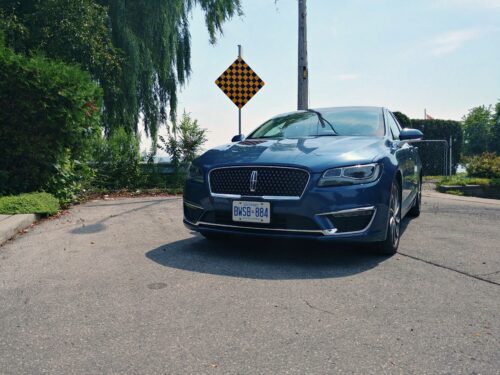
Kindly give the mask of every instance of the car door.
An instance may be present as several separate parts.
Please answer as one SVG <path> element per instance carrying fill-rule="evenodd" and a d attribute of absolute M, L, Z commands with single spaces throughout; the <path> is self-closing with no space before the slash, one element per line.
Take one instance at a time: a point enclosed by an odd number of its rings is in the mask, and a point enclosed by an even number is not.
<path fill-rule="evenodd" d="M 402 173 L 402 212 L 406 211 L 412 201 L 414 193 L 415 163 L 413 156 L 413 147 L 407 142 L 400 142 L 399 135 L 401 128 L 390 111 L 386 110 L 385 113 L 385 118 L 390 130 L 390 135 L 395 145 L 395 155 Z"/>

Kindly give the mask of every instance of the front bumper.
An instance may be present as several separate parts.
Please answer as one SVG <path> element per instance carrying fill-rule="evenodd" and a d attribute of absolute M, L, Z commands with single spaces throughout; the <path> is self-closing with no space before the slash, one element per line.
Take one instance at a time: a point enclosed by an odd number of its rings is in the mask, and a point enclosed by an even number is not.
<path fill-rule="evenodd" d="M 184 197 L 184 224 L 190 229 L 203 233 L 211 233 L 234 234 L 242 236 L 305 238 L 326 241 L 345 241 L 368 242 L 385 240 L 387 225 L 389 195 L 392 178 L 382 173 L 380 179 L 370 184 L 332 187 L 317 187 L 318 175 L 312 174 L 303 196 L 298 200 L 271 200 L 271 224 L 238 223 L 232 222 L 231 212 L 233 199 L 213 196 L 206 185 L 191 181 L 186 182 Z M 237 200 L 256 201 L 268 200 L 256 197 L 243 197 Z"/>

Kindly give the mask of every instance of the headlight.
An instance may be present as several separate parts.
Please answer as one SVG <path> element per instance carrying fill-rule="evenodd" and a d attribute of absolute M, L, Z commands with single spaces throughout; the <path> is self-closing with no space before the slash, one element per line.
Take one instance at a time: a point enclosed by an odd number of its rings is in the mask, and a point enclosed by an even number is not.
<path fill-rule="evenodd" d="M 188 179 L 191 180 L 202 183 L 204 182 L 204 176 L 202 168 L 199 167 L 193 164 L 191 164 L 188 171 Z"/>
<path fill-rule="evenodd" d="M 362 184 L 372 182 L 379 178 L 381 170 L 381 165 L 374 163 L 370 164 L 360 165 L 338 168 L 331 169 L 324 172 L 319 181 L 317 186 L 332 186 L 345 185 Z"/>

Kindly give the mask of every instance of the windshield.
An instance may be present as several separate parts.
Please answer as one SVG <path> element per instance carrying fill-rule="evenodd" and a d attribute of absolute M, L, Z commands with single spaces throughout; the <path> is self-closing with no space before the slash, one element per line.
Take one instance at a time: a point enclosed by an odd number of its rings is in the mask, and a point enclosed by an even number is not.
<path fill-rule="evenodd" d="M 321 136 L 371 136 L 382 137 L 384 134 L 384 126 L 382 110 L 378 108 L 363 108 L 359 109 L 345 108 L 333 108 L 312 112 L 298 112 L 275 117 L 266 122 L 253 132 L 248 138 L 297 138 Z M 326 121 L 321 121 L 318 111 Z"/>

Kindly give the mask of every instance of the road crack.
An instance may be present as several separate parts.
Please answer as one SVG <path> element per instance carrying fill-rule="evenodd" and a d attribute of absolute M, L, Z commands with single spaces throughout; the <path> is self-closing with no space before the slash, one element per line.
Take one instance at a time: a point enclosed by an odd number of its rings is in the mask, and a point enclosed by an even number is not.
<path fill-rule="evenodd" d="M 306 300 L 304 298 L 304 303 L 310 308 L 315 310 L 335 316 L 336 314 L 333 312 L 319 308 L 311 304 Z"/>
<path fill-rule="evenodd" d="M 415 260 L 431 265 L 461 274 L 462 275 L 491 284 L 498 286 L 500 286 L 500 283 L 484 278 L 478 275 L 471 274 L 466 272 L 431 261 L 404 253 L 398 252 L 399 255 L 407 257 L 411 259 Z"/>

